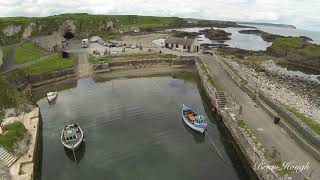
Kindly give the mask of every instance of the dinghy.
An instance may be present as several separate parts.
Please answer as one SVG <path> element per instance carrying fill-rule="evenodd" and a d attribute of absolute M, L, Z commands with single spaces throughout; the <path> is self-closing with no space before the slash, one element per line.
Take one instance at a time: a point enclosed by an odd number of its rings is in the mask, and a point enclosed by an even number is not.
<path fill-rule="evenodd" d="M 56 98 L 58 94 L 58 92 L 56 91 L 54 92 L 48 92 L 47 94 L 47 98 L 49 102 L 53 101 L 55 98 L 56 100 Z"/>
<path fill-rule="evenodd" d="M 75 124 L 67 125 L 66 125 L 62 131 L 61 136 L 61 141 L 65 148 L 69 149 L 70 150 L 76 150 L 80 146 L 84 139 L 84 135 L 82 130 L 78 124 L 76 122 Z"/>
<path fill-rule="evenodd" d="M 190 108 L 183 104 L 181 112 L 182 114 L 182 118 L 187 125 L 194 130 L 199 132 L 202 133 L 206 130 L 207 122 L 203 115 L 201 115 L 194 111 Z"/>

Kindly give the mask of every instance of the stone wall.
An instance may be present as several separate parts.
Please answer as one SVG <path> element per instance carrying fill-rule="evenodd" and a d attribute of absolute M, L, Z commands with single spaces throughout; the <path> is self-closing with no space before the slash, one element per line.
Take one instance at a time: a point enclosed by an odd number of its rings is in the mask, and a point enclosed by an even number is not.
<path fill-rule="evenodd" d="M 245 157 L 250 167 L 255 173 L 259 179 L 272 180 L 284 180 L 285 178 L 279 176 L 276 172 L 269 169 L 262 170 L 255 168 L 255 164 L 256 165 L 261 163 L 268 164 L 268 160 L 264 157 L 264 153 L 261 149 L 261 145 L 260 147 L 255 143 L 253 141 L 245 131 L 245 130 L 239 127 L 237 123 L 238 121 L 237 117 L 239 110 L 239 106 L 237 105 L 232 108 L 219 108 L 218 111 L 220 112 L 222 121 L 228 129 L 230 133 L 234 139 L 236 143 Z M 207 76 L 209 72 L 208 69 L 206 71 L 201 68 L 201 64 L 203 64 L 206 70 L 206 67 L 202 61 L 198 61 L 196 64 L 196 68 L 198 72 L 201 82 L 208 97 L 211 102 L 217 101 L 215 94 L 216 94 L 216 89 L 212 87 L 212 85 L 208 81 Z M 216 106 L 213 103 L 212 106 Z"/>
<path fill-rule="evenodd" d="M 39 108 L 34 108 L 31 112 L 24 114 L 23 114 L 21 122 L 23 123 L 25 127 L 28 131 L 30 133 L 31 137 L 28 147 L 28 152 L 18 159 L 10 168 L 10 174 L 12 179 L 15 180 L 30 180 L 34 179 L 35 162 L 37 161 L 36 157 L 37 151 L 37 147 L 39 143 L 39 127 L 40 129 L 39 122 L 39 117 L 40 113 Z"/>
<path fill-rule="evenodd" d="M 261 106 L 262 104 L 263 109 L 272 117 L 279 115 L 287 120 L 285 121 L 280 121 L 280 126 L 284 128 L 298 143 L 315 157 L 315 158 L 320 160 L 320 151 L 319 153 L 320 145 L 320 136 L 315 133 L 298 118 L 292 113 L 284 106 L 276 100 L 269 97 L 262 91 L 255 91 L 252 87 L 248 85 L 237 75 L 223 62 L 219 60 L 219 62 L 224 68 L 232 79 L 236 82 L 236 84 L 252 98 L 257 100 L 257 103 Z M 301 138 L 307 138 L 312 144 L 316 146 L 316 148 L 314 147 Z M 295 132 L 300 132 L 300 136 L 298 133 Z M 302 135 L 304 137 L 299 137 Z"/>
<path fill-rule="evenodd" d="M 109 63 L 101 64 L 97 64 L 93 65 L 93 70 L 96 72 L 104 72 L 121 68 L 122 69 L 127 68 L 125 69 L 136 68 L 146 68 L 154 66 L 162 66 L 160 65 L 167 66 L 178 66 L 191 67 L 195 65 L 195 57 L 185 57 L 187 58 L 169 59 L 148 59 L 138 60 L 118 61 L 114 61 Z"/>
<path fill-rule="evenodd" d="M 68 69 L 67 69 L 56 71 L 46 74 L 34 75 L 29 77 L 28 81 L 33 84 L 41 82 L 51 80 L 49 81 L 54 81 L 56 79 L 60 79 L 58 78 L 70 76 L 72 77 L 75 76 L 75 70 L 74 68 L 70 68 Z"/>
<path fill-rule="evenodd" d="M 277 112 L 280 116 L 285 118 L 291 125 L 292 126 L 304 136 L 313 143 L 316 147 L 320 149 L 320 136 L 315 133 L 298 118 L 292 113 L 284 106 L 274 99 L 269 98 L 266 94 L 261 91 L 259 91 L 258 94 L 260 98 L 264 101 Z"/>

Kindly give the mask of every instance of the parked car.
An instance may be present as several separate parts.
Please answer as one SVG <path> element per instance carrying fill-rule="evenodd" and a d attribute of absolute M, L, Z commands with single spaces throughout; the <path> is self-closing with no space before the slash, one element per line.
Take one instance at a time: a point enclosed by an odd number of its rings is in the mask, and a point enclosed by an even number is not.
<path fill-rule="evenodd" d="M 135 45 L 131 45 L 131 47 L 129 48 L 134 49 L 138 47 Z"/>
<path fill-rule="evenodd" d="M 213 56 L 213 52 L 209 50 L 205 50 L 201 53 L 206 54 L 208 54 Z"/>
<path fill-rule="evenodd" d="M 111 52 L 111 54 L 116 55 L 118 52 L 114 50 L 114 51 Z"/>
<path fill-rule="evenodd" d="M 82 48 L 87 48 L 89 44 L 89 40 L 87 39 L 82 39 L 81 44 Z"/>

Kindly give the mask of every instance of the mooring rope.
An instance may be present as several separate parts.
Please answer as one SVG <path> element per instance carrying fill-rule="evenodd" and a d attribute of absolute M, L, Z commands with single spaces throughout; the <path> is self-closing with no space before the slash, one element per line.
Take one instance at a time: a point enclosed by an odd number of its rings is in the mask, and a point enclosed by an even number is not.
<path fill-rule="evenodd" d="M 213 146 L 215 150 L 214 150 L 224 162 L 225 164 L 231 167 L 232 165 L 227 162 L 219 151 L 217 147 L 212 139 L 209 134 L 207 130 L 205 132 L 207 136 L 210 141 L 212 146 Z"/>

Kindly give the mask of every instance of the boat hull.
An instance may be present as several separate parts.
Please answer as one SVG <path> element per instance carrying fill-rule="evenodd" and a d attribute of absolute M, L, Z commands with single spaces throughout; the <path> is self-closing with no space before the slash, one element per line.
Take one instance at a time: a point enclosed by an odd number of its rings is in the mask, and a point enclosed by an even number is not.
<path fill-rule="evenodd" d="M 187 118 L 183 115 L 183 112 L 182 114 L 182 118 L 185 123 L 192 129 L 201 133 L 204 133 L 205 132 L 205 128 L 201 127 L 197 127 L 190 123 Z"/>
<path fill-rule="evenodd" d="M 63 137 L 64 131 L 62 131 L 61 136 L 61 142 L 66 149 L 71 150 L 77 150 L 81 145 L 84 140 L 84 135 L 82 129 L 81 130 L 80 126 L 78 126 L 80 131 L 81 136 L 80 137 L 78 141 L 74 144 L 73 145 L 67 144 L 64 140 L 63 142 Z"/>
<path fill-rule="evenodd" d="M 57 91 L 56 93 L 55 91 L 53 96 L 49 96 L 47 93 L 47 100 L 50 102 L 54 101 L 57 97 L 58 95 Z"/>
<path fill-rule="evenodd" d="M 190 122 L 188 119 L 184 114 L 184 110 L 189 110 L 193 111 L 191 109 L 184 105 L 183 106 L 183 107 L 181 111 L 181 115 L 184 122 L 192 129 L 198 132 L 203 133 L 205 132 L 206 128 L 206 126 L 199 125 L 199 126 L 196 125 Z"/>

